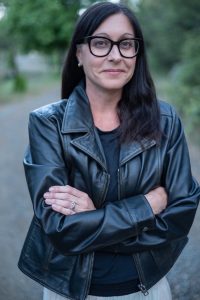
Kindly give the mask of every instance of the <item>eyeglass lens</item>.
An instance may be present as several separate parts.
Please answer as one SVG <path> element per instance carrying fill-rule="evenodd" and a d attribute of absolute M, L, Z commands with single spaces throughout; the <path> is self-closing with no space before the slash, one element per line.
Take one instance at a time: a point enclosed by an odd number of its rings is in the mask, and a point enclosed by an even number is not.
<path fill-rule="evenodd" d="M 113 45 L 112 41 L 106 38 L 100 37 L 95 37 L 90 40 L 90 49 L 93 55 L 101 57 L 101 56 L 105 56 L 108 55 L 111 50 Z M 121 55 L 128 58 L 134 57 L 137 54 L 139 46 L 139 42 L 137 40 L 131 39 L 124 39 L 120 41 L 119 41 L 117 45 Z"/>

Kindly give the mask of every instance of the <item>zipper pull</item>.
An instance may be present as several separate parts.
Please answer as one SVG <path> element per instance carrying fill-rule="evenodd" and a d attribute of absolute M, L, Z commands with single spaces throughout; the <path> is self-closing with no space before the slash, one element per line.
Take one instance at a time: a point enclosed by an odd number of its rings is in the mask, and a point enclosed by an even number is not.
<path fill-rule="evenodd" d="M 145 297 L 146 296 L 149 294 L 149 293 L 145 286 L 141 283 L 138 285 L 138 287 Z"/>

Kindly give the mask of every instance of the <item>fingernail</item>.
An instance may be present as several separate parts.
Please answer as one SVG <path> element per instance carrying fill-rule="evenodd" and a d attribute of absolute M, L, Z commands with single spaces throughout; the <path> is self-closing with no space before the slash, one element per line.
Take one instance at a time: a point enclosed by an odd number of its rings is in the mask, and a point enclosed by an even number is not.
<path fill-rule="evenodd" d="M 55 204 L 52 204 L 52 209 L 57 211 L 59 208 L 59 206 Z"/>
<path fill-rule="evenodd" d="M 45 199 L 45 203 L 47 204 L 51 204 L 52 203 L 50 199 Z"/>
<path fill-rule="evenodd" d="M 54 191 L 54 189 L 55 188 L 51 187 L 50 186 L 49 191 Z"/>

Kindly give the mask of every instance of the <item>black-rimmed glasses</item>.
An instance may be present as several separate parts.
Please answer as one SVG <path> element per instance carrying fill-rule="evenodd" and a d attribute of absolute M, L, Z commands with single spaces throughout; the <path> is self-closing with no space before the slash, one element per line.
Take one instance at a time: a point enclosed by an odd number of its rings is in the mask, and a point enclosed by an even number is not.
<path fill-rule="evenodd" d="M 104 57 L 108 55 L 111 52 L 113 45 L 117 45 L 120 55 L 125 58 L 131 58 L 135 57 L 138 53 L 139 49 L 139 41 L 142 39 L 136 38 L 125 38 L 115 42 L 110 39 L 106 37 L 100 36 L 88 36 L 78 41 L 78 44 L 84 43 L 88 43 L 90 52 L 95 56 L 100 57 Z"/>

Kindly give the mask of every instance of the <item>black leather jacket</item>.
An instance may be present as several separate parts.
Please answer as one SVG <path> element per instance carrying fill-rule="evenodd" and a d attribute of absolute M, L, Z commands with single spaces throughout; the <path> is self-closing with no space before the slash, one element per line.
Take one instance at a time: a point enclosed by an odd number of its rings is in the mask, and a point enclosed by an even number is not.
<path fill-rule="evenodd" d="M 98 250 L 132 254 L 137 268 L 140 281 L 140 288 L 144 293 L 168 272 L 181 252 L 187 241 L 187 235 L 193 222 L 200 195 L 200 188 L 196 181 L 192 178 L 186 142 L 180 121 L 172 107 L 164 102 L 160 102 L 161 118 L 161 125 L 164 133 L 160 146 L 153 140 L 143 139 L 143 148 L 136 141 L 131 144 L 121 146 L 120 159 L 118 174 L 118 197 L 117 201 L 103 205 L 109 182 L 109 175 L 107 171 L 106 162 L 93 122 L 89 104 L 83 88 L 80 84 L 74 91 L 68 100 L 64 100 L 39 108 L 30 114 L 29 131 L 30 144 L 24 158 L 25 173 L 34 210 L 34 216 L 23 247 L 19 262 L 19 268 L 26 274 L 48 288 L 71 299 L 84 300 L 88 294 L 92 272 L 94 251 Z M 69 184 L 87 193 L 93 201 L 98 210 L 65 216 L 55 212 L 49 206 L 44 203 L 43 194 L 53 185 L 64 185 Z M 168 193 L 168 207 L 160 214 L 155 216 L 144 195 L 152 189 L 160 185 L 164 186 Z"/>

